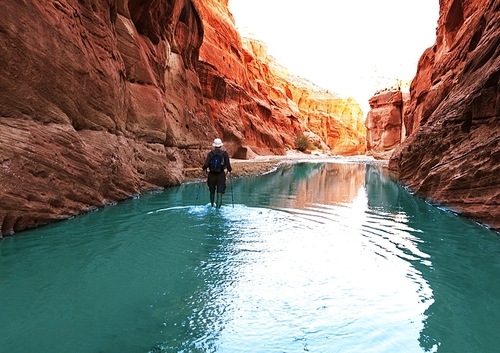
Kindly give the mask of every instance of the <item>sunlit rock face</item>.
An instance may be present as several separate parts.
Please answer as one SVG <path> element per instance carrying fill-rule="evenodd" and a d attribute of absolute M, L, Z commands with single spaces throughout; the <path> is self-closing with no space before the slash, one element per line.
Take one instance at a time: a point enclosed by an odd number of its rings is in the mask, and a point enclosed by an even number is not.
<path fill-rule="evenodd" d="M 324 147 L 336 154 L 361 154 L 365 152 L 365 129 L 363 123 L 363 113 L 357 103 L 351 99 L 341 98 L 291 74 L 268 55 L 266 45 L 255 38 L 240 37 L 231 14 L 227 11 L 227 1 L 212 2 L 196 1 L 205 25 L 205 37 L 200 52 L 199 74 L 210 119 L 234 156 L 241 158 L 255 154 L 284 154 L 287 148 L 293 148 L 295 136 L 309 130 L 320 139 Z"/>
<path fill-rule="evenodd" d="M 298 106 L 305 119 L 308 128 L 317 135 L 321 137 L 325 142 L 333 154 L 344 155 L 359 155 L 366 153 L 366 129 L 363 123 L 363 112 L 357 102 L 350 98 L 341 98 L 324 91 L 317 91 L 307 86 L 302 86 L 298 85 L 294 87 L 289 87 L 298 99 Z"/>
<path fill-rule="evenodd" d="M 405 114 L 405 122 L 408 138 L 393 155 L 388 166 L 399 173 L 399 178 L 419 195 L 443 204 L 464 215 L 470 217 L 496 229 L 500 229 L 500 39 L 500 1 L 480 0 L 464 2 L 459 0 L 440 1 L 440 14 L 435 45 L 425 51 L 420 60 L 417 74 L 412 84 L 410 104 Z"/>
<path fill-rule="evenodd" d="M 326 144 L 327 148 L 334 154 L 345 155 L 357 155 L 366 153 L 366 129 L 363 122 L 363 112 L 357 102 L 350 98 L 344 98 L 316 86 L 309 81 L 289 74 L 286 69 L 274 61 L 270 67 L 273 77 L 274 88 L 283 93 L 287 100 L 295 104 L 307 127 Z M 286 102 L 282 97 L 282 103 Z"/>
<path fill-rule="evenodd" d="M 248 158 L 258 154 L 284 154 L 299 133 L 308 132 L 335 152 L 349 154 L 362 151 L 355 103 L 329 102 L 327 97 L 313 93 L 326 112 L 313 115 L 314 99 L 305 100 L 308 90 L 274 74 L 264 46 L 256 41 L 241 40 L 225 1 L 153 0 L 68 0 L 51 1 L 29 0 L 1 0 L 0 6 L 0 133 L 0 236 L 68 217 L 162 186 L 176 185 L 184 180 L 184 169 L 199 168 L 214 137 L 221 137 L 232 157 Z"/>
<path fill-rule="evenodd" d="M 404 93 L 399 90 L 386 90 L 376 94 L 369 100 L 370 108 L 365 121 L 366 128 L 367 154 L 379 159 L 389 159 L 392 153 L 402 140 L 404 132 L 403 115 L 405 104 L 408 100 L 408 93 Z"/>

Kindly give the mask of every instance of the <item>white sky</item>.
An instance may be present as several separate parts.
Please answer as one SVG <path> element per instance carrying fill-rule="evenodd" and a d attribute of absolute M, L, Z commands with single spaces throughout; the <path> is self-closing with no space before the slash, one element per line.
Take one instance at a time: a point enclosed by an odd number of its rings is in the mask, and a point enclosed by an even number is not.
<path fill-rule="evenodd" d="M 229 0 L 229 10 L 234 16 L 236 24 L 242 34 L 248 32 L 268 45 L 268 54 L 274 57 L 293 74 L 308 79 L 319 86 L 346 97 L 354 97 L 367 113 L 368 99 L 379 89 L 389 87 L 395 83 L 397 78 L 408 81 L 414 77 L 419 59 L 424 50 L 434 44 L 439 10 L 439 0 L 239 0 Z"/>

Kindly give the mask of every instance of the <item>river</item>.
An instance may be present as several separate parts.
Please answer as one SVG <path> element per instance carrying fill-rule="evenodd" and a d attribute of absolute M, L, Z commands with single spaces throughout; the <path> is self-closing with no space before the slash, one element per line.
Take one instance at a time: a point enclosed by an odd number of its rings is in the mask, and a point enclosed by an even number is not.
<path fill-rule="evenodd" d="M 36 353 L 235 352 L 337 352 L 341 353 L 434 352 L 491 353 L 500 347 L 497 325 L 500 320 L 500 239 L 497 233 L 414 196 L 392 180 L 384 168 L 365 163 L 318 163 L 287 165 L 267 175 L 229 179 L 222 209 L 216 210 L 209 205 L 207 188 L 203 182 L 190 183 L 130 199 L 91 213 L 18 234 L 0 241 L 0 353 Z"/>

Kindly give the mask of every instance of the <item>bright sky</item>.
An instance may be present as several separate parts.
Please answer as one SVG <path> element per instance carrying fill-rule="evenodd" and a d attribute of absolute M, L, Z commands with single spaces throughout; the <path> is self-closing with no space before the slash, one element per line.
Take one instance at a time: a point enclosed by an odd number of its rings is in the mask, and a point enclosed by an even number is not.
<path fill-rule="evenodd" d="M 434 44 L 439 10 L 439 0 L 250 0 L 229 0 L 229 10 L 234 16 L 236 25 L 242 34 L 248 32 L 267 44 L 269 55 L 274 57 L 293 74 L 307 79 L 321 87 L 346 97 L 354 97 L 367 114 L 368 101 L 378 89 L 387 88 L 395 84 L 397 78 L 408 81 L 414 77 L 419 59 L 424 50 Z"/>

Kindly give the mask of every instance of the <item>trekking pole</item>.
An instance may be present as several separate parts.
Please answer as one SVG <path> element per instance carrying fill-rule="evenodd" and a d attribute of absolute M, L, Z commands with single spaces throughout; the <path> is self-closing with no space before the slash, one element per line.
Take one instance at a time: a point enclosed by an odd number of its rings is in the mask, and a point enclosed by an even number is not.
<path fill-rule="evenodd" d="M 198 200 L 200 192 L 202 182 L 203 178 L 203 172 L 202 172 L 200 180 L 198 189 L 196 197 L 195 206 L 196 208 Z"/>
<path fill-rule="evenodd" d="M 234 196 L 233 192 L 232 179 L 232 174 L 233 173 L 229 172 L 230 176 L 230 184 L 231 190 L 232 202 L 232 206 L 234 209 Z"/>

